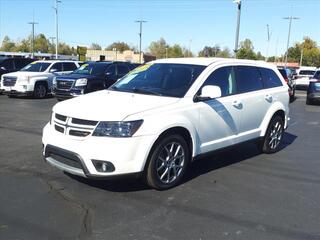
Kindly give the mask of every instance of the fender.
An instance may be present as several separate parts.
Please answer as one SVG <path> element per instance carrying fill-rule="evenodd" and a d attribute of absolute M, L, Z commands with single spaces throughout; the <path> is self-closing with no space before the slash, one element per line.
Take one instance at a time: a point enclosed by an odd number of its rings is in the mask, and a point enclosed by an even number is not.
<path fill-rule="evenodd" d="M 35 76 L 37 77 L 33 77 L 30 79 L 30 83 L 34 86 L 33 87 L 35 86 L 37 82 L 41 81 L 45 81 L 46 82 L 48 86 L 48 88 L 49 92 L 52 86 L 52 81 L 50 81 L 50 77 L 48 76 Z"/>
<path fill-rule="evenodd" d="M 285 128 L 287 124 L 287 122 L 286 109 L 282 102 L 275 102 L 269 109 L 266 114 L 263 121 L 262 122 L 260 126 L 261 131 L 260 135 L 262 138 L 265 134 L 267 130 L 269 124 L 273 116 L 276 112 L 280 110 L 284 112 L 285 114 Z"/>

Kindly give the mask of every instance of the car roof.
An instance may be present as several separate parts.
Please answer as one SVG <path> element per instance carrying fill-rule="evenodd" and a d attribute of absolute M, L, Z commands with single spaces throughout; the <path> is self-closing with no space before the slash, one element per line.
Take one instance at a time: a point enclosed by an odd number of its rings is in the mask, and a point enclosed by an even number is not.
<path fill-rule="evenodd" d="M 242 64 L 240 63 L 247 64 L 251 64 L 259 66 L 265 66 L 270 68 L 270 64 L 263 61 L 245 60 L 241 59 L 227 58 L 204 58 L 199 57 L 195 58 L 173 58 L 161 59 L 150 62 L 151 63 L 164 63 L 183 64 L 200 65 L 204 66 L 208 66 L 212 64 L 220 64 L 227 63 Z"/>
<path fill-rule="evenodd" d="M 41 62 L 45 63 L 49 63 L 52 64 L 50 63 L 64 62 L 75 62 L 77 61 L 67 60 L 39 60 L 34 62 L 38 62 L 43 63 Z"/>

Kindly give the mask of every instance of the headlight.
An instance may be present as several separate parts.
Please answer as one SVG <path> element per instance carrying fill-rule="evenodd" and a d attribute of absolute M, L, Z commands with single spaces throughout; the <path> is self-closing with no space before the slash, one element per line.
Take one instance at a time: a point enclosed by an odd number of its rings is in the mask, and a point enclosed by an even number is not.
<path fill-rule="evenodd" d="M 85 78 L 79 78 L 81 79 L 77 79 L 75 85 L 76 87 L 80 86 L 84 86 L 87 85 L 87 79 Z"/>
<path fill-rule="evenodd" d="M 116 137 L 131 137 L 139 128 L 142 124 L 144 120 L 139 120 L 135 121 L 131 121 L 111 122 L 100 122 L 93 133 L 93 136 L 97 136 Z"/>

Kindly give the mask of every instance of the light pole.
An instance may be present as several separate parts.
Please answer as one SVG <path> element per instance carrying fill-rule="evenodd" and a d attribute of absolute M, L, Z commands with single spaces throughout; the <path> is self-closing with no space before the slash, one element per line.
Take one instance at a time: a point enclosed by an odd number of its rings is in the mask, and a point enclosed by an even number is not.
<path fill-rule="evenodd" d="M 292 15 L 289 17 L 285 17 L 282 19 L 289 20 L 289 29 L 288 34 L 287 45 L 285 57 L 285 68 L 287 67 L 288 57 L 288 53 L 289 45 L 290 41 L 291 31 L 292 20 L 297 20 L 300 18 L 294 17 Z"/>
<path fill-rule="evenodd" d="M 55 24 L 56 38 L 55 36 L 56 40 L 56 44 L 55 49 L 56 47 L 55 51 L 56 49 L 55 56 L 57 60 L 58 58 L 58 45 L 59 41 L 58 36 L 58 4 L 62 2 L 59 0 L 55 0 L 55 7 L 52 8 L 55 10 Z"/>
<path fill-rule="evenodd" d="M 267 23 L 266 27 L 267 25 L 267 50 L 265 60 L 267 63 L 269 56 L 269 49 L 271 37 L 272 33 L 271 35 L 269 28 L 269 26 Z"/>
<path fill-rule="evenodd" d="M 34 58 L 34 38 L 35 36 L 34 25 L 38 24 L 38 23 L 34 21 L 34 18 L 33 19 L 33 21 L 28 23 L 29 24 L 33 25 L 32 26 L 32 32 L 31 47 L 31 57 Z"/>
<path fill-rule="evenodd" d="M 148 22 L 144 20 L 136 20 L 135 22 L 140 24 L 140 29 L 139 36 L 140 40 L 139 45 L 139 53 L 140 57 L 139 55 L 139 61 L 141 65 L 142 62 L 142 48 L 141 50 L 142 46 L 142 24 Z"/>
<path fill-rule="evenodd" d="M 235 39 L 235 49 L 234 47 L 235 59 L 237 56 L 238 49 L 239 43 L 239 38 L 240 26 L 241 10 L 241 1 L 243 0 L 234 0 L 233 2 L 237 4 L 238 13 L 237 14 L 237 23 Z"/>

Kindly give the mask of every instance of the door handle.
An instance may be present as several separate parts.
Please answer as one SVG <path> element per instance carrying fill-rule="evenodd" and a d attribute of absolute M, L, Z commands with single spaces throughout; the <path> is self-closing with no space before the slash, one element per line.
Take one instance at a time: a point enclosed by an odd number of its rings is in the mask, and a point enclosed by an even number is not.
<path fill-rule="evenodd" d="M 236 100 L 232 102 L 232 105 L 236 108 L 241 108 L 242 106 L 242 105 L 241 101 L 237 100 Z"/>
<path fill-rule="evenodd" d="M 265 97 L 265 99 L 269 102 L 271 102 L 273 100 L 273 96 L 269 94 L 268 93 Z"/>

